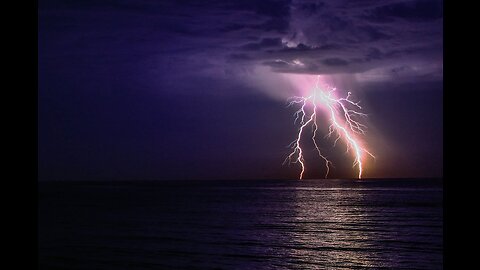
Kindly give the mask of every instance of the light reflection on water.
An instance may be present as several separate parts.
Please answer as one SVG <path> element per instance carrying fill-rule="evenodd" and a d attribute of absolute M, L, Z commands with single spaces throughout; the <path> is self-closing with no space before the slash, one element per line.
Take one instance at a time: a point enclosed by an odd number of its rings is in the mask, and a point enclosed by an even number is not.
<path fill-rule="evenodd" d="M 354 202 L 362 201 L 364 194 L 360 191 L 352 189 L 348 190 L 341 188 L 317 188 L 313 189 L 305 188 L 295 188 L 295 200 L 293 208 L 297 211 L 293 222 L 297 225 L 298 229 L 292 232 L 294 244 L 305 248 L 293 250 L 292 255 L 301 258 L 305 258 L 310 265 L 315 266 L 356 266 L 366 267 L 373 266 L 368 255 L 370 235 L 364 231 L 359 224 L 367 224 L 369 221 L 368 213 L 363 209 L 362 205 Z M 352 224 L 357 225 L 352 228 Z"/>
<path fill-rule="evenodd" d="M 53 184 L 40 186 L 39 223 L 39 249 L 41 270 L 66 267 L 74 269 L 333 269 L 390 268 L 442 269 L 442 188 L 438 183 L 418 184 L 414 182 L 355 182 L 343 180 L 331 180 L 319 181 L 306 180 L 302 181 L 210 181 L 170 183 L 78 184 Z"/>

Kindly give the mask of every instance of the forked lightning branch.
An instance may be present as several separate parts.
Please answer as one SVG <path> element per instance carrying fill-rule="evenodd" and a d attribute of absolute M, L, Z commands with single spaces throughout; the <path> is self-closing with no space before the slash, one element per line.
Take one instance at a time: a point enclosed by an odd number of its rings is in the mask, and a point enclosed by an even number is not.
<path fill-rule="evenodd" d="M 353 168 L 357 167 L 358 177 L 361 180 L 363 171 L 365 159 L 367 157 L 376 158 L 363 145 L 359 137 L 365 135 L 366 125 L 360 121 L 368 115 L 359 111 L 362 109 L 358 102 L 354 102 L 351 98 L 351 94 L 349 91 L 346 97 L 341 98 L 335 97 L 336 89 L 322 89 L 319 85 L 319 81 L 320 77 L 318 75 L 316 83 L 309 96 L 301 97 L 296 96 L 289 99 L 288 107 L 297 105 L 301 107 L 294 114 L 295 117 L 294 124 L 299 124 L 299 126 L 296 138 L 289 146 L 292 150 L 290 154 L 285 158 L 284 164 L 299 164 L 301 170 L 299 175 L 299 179 L 303 179 L 306 168 L 305 151 L 302 147 L 302 140 L 305 132 L 311 132 L 311 136 L 307 136 L 312 140 L 316 152 L 319 158 L 323 161 L 325 168 L 325 178 L 328 177 L 332 163 L 322 152 L 317 142 L 318 138 L 317 134 L 318 128 L 318 114 L 321 108 L 325 111 L 329 123 L 328 132 L 325 137 L 330 137 L 335 134 L 335 139 L 333 144 L 334 148 L 339 140 L 344 140 L 347 153 L 352 153 L 353 157 Z"/>

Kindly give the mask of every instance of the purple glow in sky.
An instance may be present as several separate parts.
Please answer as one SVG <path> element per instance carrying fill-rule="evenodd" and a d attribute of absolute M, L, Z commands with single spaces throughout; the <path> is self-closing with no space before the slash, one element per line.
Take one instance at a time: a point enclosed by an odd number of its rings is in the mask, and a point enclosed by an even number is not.
<path fill-rule="evenodd" d="M 443 1 L 290 1 L 276 0 L 188 1 L 76 1 L 40 0 L 38 13 L 39 179 L 181 179 L 296 178 L 296 172 L 281 165 L 286 153 L 285 147 L 295 134 L 291 120 L 291 111 L 284 109 L 288 96 L 303 94 L 307 79 L 320 75 L 324 81 L 342 91 L 351 91 L 369 114 L 367 143 L 373 147 L 377 159 L 371 177 L 403 177 L 442 176 L 443 165 Z M 330 153 L 337 166 L 330 177 L 355 177 L 350 161 L 341 153 Z M 323 177 L 321 170 L 311 172 L 312 177 Z"/>

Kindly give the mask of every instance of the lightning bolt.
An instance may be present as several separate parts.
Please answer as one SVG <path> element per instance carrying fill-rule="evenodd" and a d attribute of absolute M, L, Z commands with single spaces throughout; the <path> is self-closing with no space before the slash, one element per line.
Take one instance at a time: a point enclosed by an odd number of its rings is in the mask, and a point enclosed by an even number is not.
<path fill-rule="evenodd" d="M 343 98 L 336 98 L 334 94 L 336 90 L 335 87 L 328 91 L 319 87 L 319 82 L 320 76 L 318 76 L 312 95 L 304 97 L 290 97 L 287 107 L 300 104 L 300 108 L 294 114 L 295 117 L 294 124 L 299 122 L 300 126 L 295 140 L 287 146 L 293 150 L 284 160 L 284 164 L 299 163 L 302 168 L 298 179 L 303 179 L 305 171 L 305 163 L 304 152 L 300 144 L 304 132 L 307 126 L 312 126 L 312 140 L 316 151 L 318 155 L 324 162 L 326 169 L 325 179 L 327 178 L 330 171 L 330 166 L 333 166 L 332 162 L 323 155 L 317 143 L 316 138 L 318 128 L 317 119 L 318 105 L 326 109 L 329 116 L 329 133 L 324 137 L 329 137 L 336 132 L 337 136 L 334 142 L 334 148 L 338 140 L 343 139 L 346 144 L 346 153 L 353 149 L 354 160 L 353 167 L 358 167 L 358 178 L 361 179 L 363 171 L 364 157 L 368 155 L 375 158 L 361 143 L 357 136 L 365 134 L 366 126 L 355 119 L 368 116 L 358 111 L 362 109 L 358 102 L 351 101 L 351 92 L 348 92 L 347 96 Z M 306 109 L 311 104 L 311 110 Z"/>

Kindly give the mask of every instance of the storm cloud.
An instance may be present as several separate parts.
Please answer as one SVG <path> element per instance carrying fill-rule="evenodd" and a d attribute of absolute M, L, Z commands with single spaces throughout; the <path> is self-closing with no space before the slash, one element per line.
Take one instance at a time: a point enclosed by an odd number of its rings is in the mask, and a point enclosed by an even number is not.
<path fill-rule="evenodd" d="M 41 0 L 38 4 L 38 123 L 39 179 L 106 179 L 291 178 L 297 177 L 296 169 L 281 166 L 289 142 L 295 132 L 290 108 L 284 108 L 287 98 L 308 91 L 310 86 L 291 84 L 293 78 L 319 74 L 340 91 L 351 91 L 357 100 L 361 100 L 370 121 L 368 136 L 374 144 L 373 151 L 378 157 L 372 176 L 435 176 L 442 175 L 443 1 L 419 0 L 332 0 L 328 1 L 298 0 L 89 0 L 83 1 Z M 352 177 L 346 172 L 338 171 L 331 177 Z M 343 151 L 336 156 L 341 163 L 344 159 Z M 187 163 L 190 169 L 181 169 Z"/>
<path fill-rule="evenodd" d="M 270 66 L 273 72 L 320 74 L 356 74 L 362 77 L 365 72 L 388 73 L 388 70 L 396 70 L 396 76 L 416 76 L 420 74 L 427 80 L 436 80 L 443 75 L 443 1 L 312 1 L 308 0 L 292 1 L 213 1 L 84 1 L 80 3 L 61 1 L 40 1 L 40 31 L 46 28 L 55 29 L 39 46 L 43 50 L 42 57 L 48 57 L 49 52 L 60 50 L 65 54 L 81 51 L 88 56 L 95 55 L 114 62 L 119 56 L 128 57 L 127 61 L 154 61 L 152 69 L 166 68 L 184 73 L 219 74 L 241 73 L 257 65 Z M 303 64 L 299 65 L 284 64 L 294 62 Z"/>

